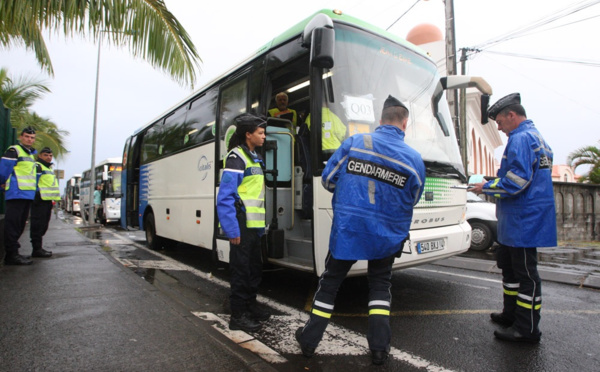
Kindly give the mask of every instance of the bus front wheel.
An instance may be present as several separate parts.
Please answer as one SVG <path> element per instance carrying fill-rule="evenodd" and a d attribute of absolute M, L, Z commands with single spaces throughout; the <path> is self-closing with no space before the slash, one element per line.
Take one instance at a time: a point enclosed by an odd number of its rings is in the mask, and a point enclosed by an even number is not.
<path fill-rule="evenodd" d="M 149 213 L 146 217 L 144 226 L 145 228 L 145 232 L 147 244 L 148 247 L 153 250 L 158 250 L 162 249 L 162 245 L 161 241 L 162 239 L 158 236 L 156 234 L 155 221 L 153 213 Z"/>

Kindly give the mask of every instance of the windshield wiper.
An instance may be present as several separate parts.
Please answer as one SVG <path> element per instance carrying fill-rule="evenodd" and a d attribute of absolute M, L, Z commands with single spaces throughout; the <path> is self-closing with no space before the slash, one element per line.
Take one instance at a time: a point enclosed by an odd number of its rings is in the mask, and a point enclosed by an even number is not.
<path fill-rule="evenodd" d="M 445 178 L 454 178 L 459 179 L 462 183 L 466 183 L 467 181 L 466 177 L 461 170 L 454 165 L 449 163 L 445 163 L 436 161 L 424 161 L 426 168 L 426 175 L 432 174 L 438 177 Z"/>

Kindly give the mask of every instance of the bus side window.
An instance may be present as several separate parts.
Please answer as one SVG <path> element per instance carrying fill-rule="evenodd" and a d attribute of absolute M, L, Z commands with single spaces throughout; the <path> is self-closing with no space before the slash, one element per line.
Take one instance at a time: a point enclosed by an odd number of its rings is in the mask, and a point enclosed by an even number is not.
<path fill-rule="evenodd" d="M 247 112 L 247 106 L 248 82 L 246 77 L 232 82 L 234 83 L 226 85 L 221 91 L 221 95 L 220 110 L 221 114 L 220 119 L 220 131 L 221 139 L 224 139 L 226 132 L 230 126 L 234 125 L 234 118 L 243 113 Z M 227 154 L 227 144 L 221 145 L 221 151 L 219 159 L 221 159 Z"/>
<path fill-rule="evenodd" d="M 214 140 L 214 133 L 213 129 L 215 122 L 218 93 L 216 89 L 210 91 L 193 101 L 192 102 L 186 118 L 186 122 L 188 131 L 184 134 L 184 146 L 189 147 Z"/>
<path fill-rule="evenodd" d="M 143 139 L 142 148 L 142 162 L 144 163 L 152 161 L 159 157 L 159 142 L 161 137 L 159 127 L 156 125 L 160 123 L 160 121 L 145 132 Z"/>
<path fill-rule="evenodd" d="M 184 141 L 185 133 L 189 132 L 191 126 L 186 122 L 187 106 L 184 105 L 180 107 L 171 115 L 166 118 L 162 131 L 162 143 L 164 144 L 161 155 L 168 155 L 177 151 L 184 147 Z"/>

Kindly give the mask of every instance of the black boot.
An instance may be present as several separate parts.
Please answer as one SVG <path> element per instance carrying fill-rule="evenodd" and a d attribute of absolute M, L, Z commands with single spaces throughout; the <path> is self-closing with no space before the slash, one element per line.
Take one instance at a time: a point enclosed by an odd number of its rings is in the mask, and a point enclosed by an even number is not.
<path fill-rule="evenodd" d="M 256 303 L 249 304 L 248 307 L 248 317 L 253 320 L 258 321 L 265 321 L 269 319 L 271 315 L 271 313 L 267 310 L 260 306 L 255 302 Z"/>
<path fill-rule="evenodd" d="M 13 253 L 9 254 L 7 252 L 7 254 L 4 261 L 5 265 L 30 265 L 34 262 L 33 261 L 24 257 L 17 253 Z"/>
<path fill-rule="evenodd" d="M 52 256 L 52 252 L 50 251 L 45 250 L 42 248 L 38 249 L 34 249 L 32 252 L 31 258 L 32 257 L 36 257 L 47 258 Z"/>
<path fill-rule="evenodd" d="M 230 330 L 242 330 L 246 332 L 255 332 L 261 329 L 262 325 L 258 321 L 254 320 L 249 317 L 248 313 L 244 313 L 240 316 L 232 316 L 230 320 L 229 327 Z"/>

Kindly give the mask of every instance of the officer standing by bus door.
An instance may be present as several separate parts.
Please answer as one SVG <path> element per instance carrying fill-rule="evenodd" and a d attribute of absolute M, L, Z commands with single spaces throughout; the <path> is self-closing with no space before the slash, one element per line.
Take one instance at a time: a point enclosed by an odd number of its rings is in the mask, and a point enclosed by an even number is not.
<path fill-rule="evenodd" d="M 262 326 L 259 322 L 267 320 L 271 315 L 268 311 L 258 306 L 256 298 L 262 274 L 261 236 L 265 234 L 265 208 L 264 204 L 265 190 L 263 167 L 264 163 L 256 149 L 264 144 L 265 138 L 266 119 L 249 114 L 244 114 L 235 118 L 237 128 L 228 145 L 228 153 L 224 161 L 224 167 L 217 199 L 217 212 L 220 224 L 230 242 L 230 255 L 229 262 L 231 274 L 230 284 L 231 288 L 230 298 L 231 316 L 229 326 L 230 330 L 242 330 L 248 332 L 258 331 Z"/>
<path fill-rule="evenodd" d="M 51 167 L 53 158 L 52 150 L 48 147 L 44 147 L 38 156 L 37 163 L 37 182 L 38 188 L 31 207 L 31 216 L 30 237 L 33 250 L 32 257 L 39 257 L 46 258 L 52 256 L 52 252 L 48 251 L 43 248 L 43 237 L 47 231 L 53 208 L 53 201 L 60 200 L 60 192 L 57 179 Z"/>
<path fill-rule="evenodd" d="M 386 361 L 390 349 L 391 331 L 389 320 L 391 305 L 391 272 L 395 257 L 400 257 L 404 243 L 408 236 L 413 214 L 413 208 L 418 202 L 424 189 L 425 169 L 423 161 L 419 153 L 405 144 L 404 139 L 409 113 L 405 105 L 390 95 L 384 102 L 380 124 L 373 133 L 357 134 L 345 140 L 329 160 L 322 174 L 322 185 L 333 194 L 332 205 L 334 213 L 328 253 L 317 291 L 314 297 L 310 317 L 305 326 L 297 329 L 295 335 L 304 356 L 311 357 L 322 338 L 333 311 L 336 294 L 352 265 L 358 260 L 368 260 L 369 298 L 369 311 L 367 340 L 371 351 L 373 364 L 380 365 Z"/>

